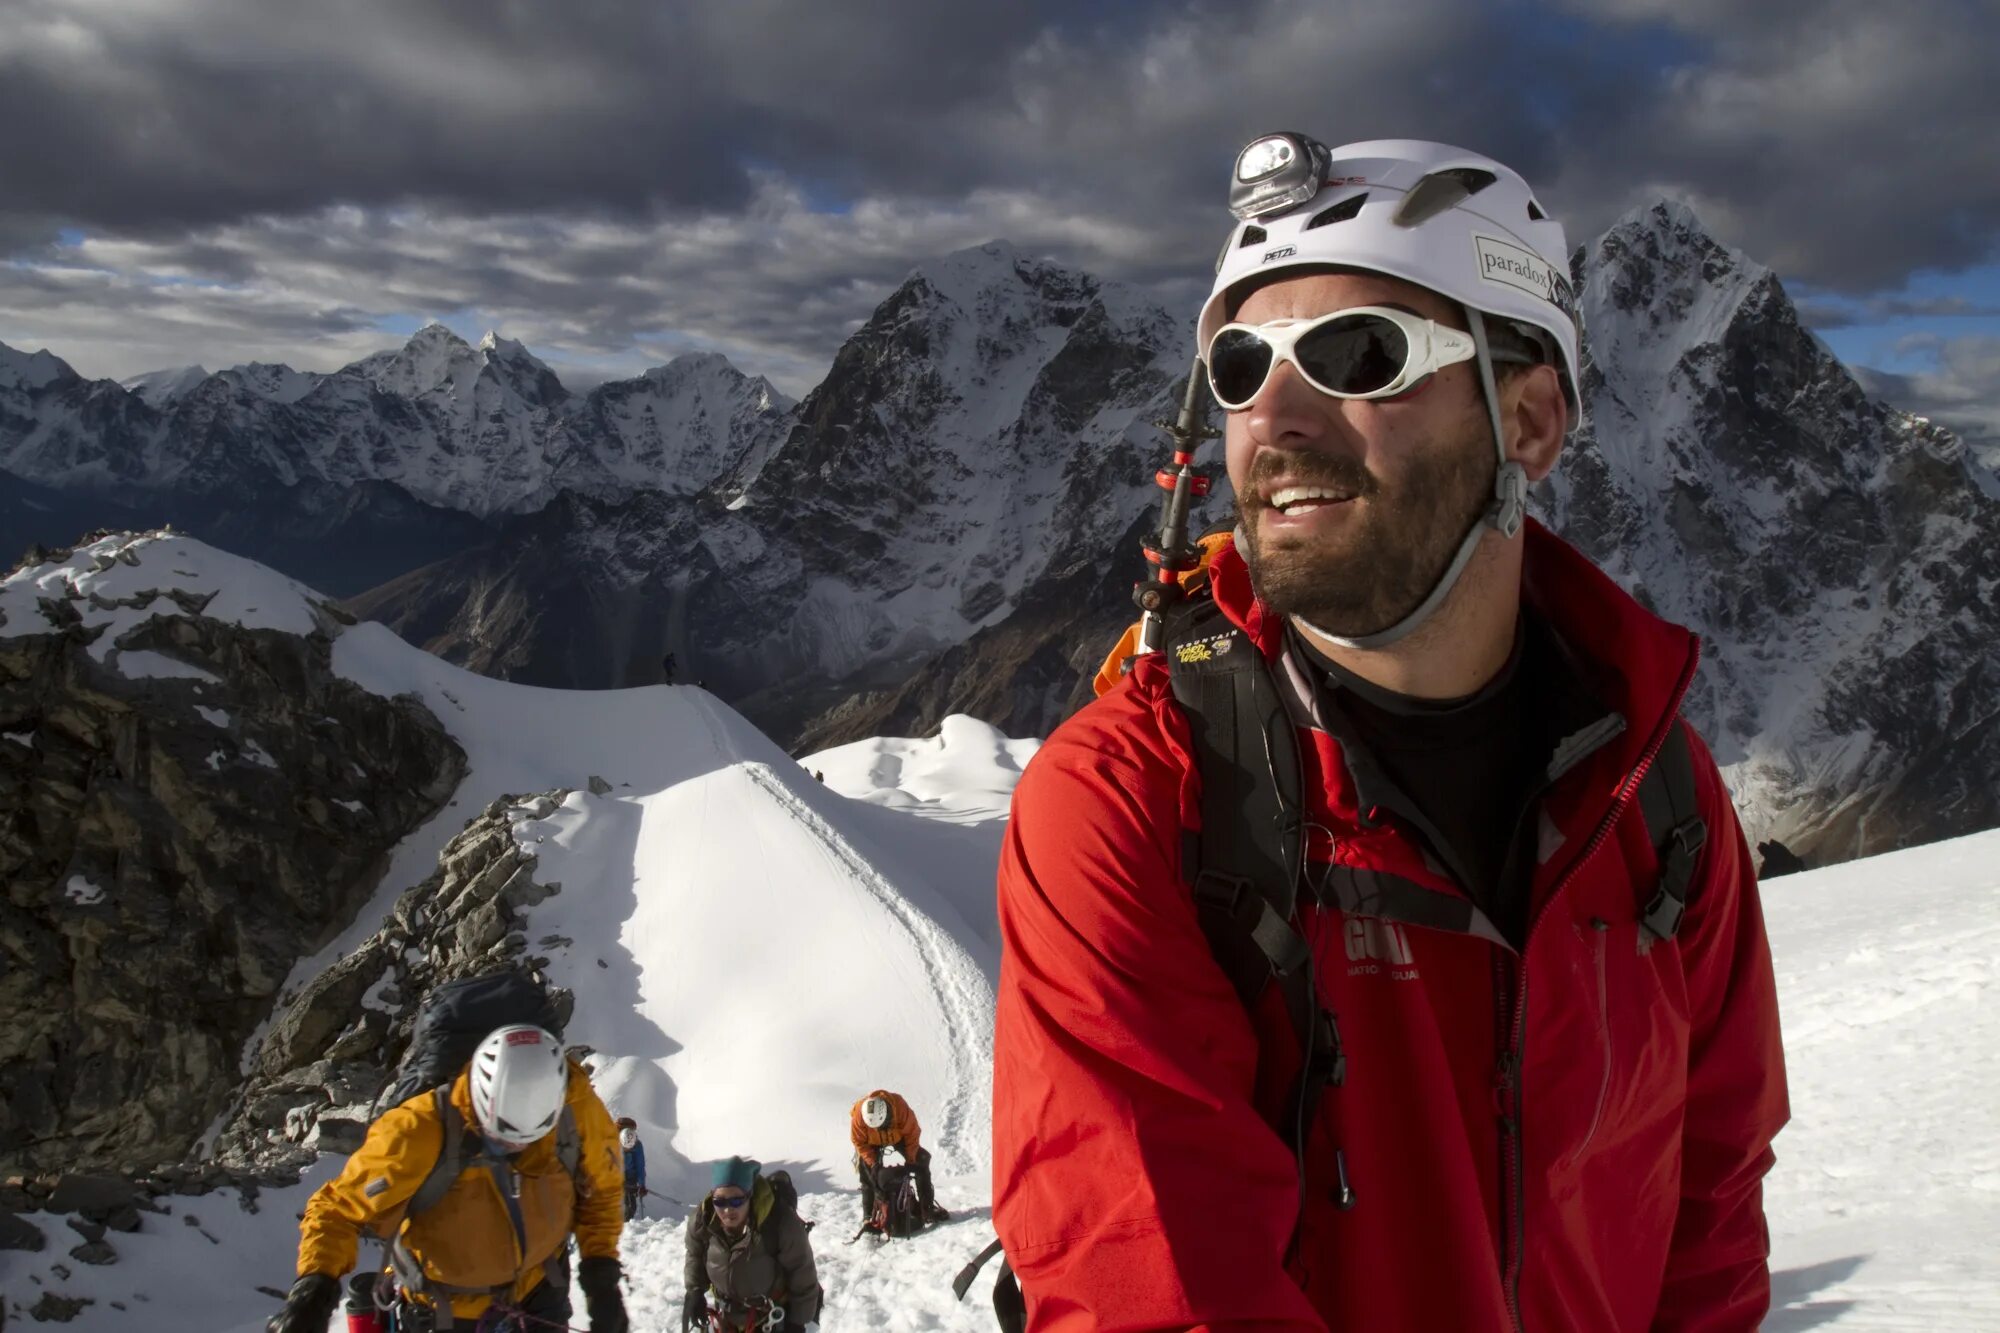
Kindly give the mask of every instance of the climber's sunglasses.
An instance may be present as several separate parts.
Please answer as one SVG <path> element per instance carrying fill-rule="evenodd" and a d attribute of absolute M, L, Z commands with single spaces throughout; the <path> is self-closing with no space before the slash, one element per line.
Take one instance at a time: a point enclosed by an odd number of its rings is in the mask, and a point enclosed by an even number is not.
<path fill-rule="evenodd" d="M 1402 394 L 1435 370 L 1473 358 L 1477 348 L 1469 335 L 1414 314 L 1389 307 L 1361 306 L 1332 312 L 1310 319 L 1280 319 L 1261 324 L 1230 323 L 1218 331 L 1207 347 L 1206 373 L 1214 398 L 1227 411 L 1247 409 L 1280 361 L 1288 361 L 1313 388 L 1338 398 L 1373 399 Z"/>
<path fill-rule="evenodd" d="M 715 1195 L 711 1196 L 714 1207 L 718 1210 L 734 1210 L 746 1206 L 749 1201 L 748 1196 L 739 1194 L 729 1196 Z"/>

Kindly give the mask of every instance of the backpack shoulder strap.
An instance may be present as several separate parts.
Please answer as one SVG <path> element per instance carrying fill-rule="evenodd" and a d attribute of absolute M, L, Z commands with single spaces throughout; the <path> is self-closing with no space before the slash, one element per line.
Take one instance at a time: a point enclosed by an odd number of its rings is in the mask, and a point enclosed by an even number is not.
<path fill-rule="evenodd" d="M 1692 755 L 1683 722 L 1677 717 L 1638 790 L 1638 801 L 1659 862 L 1660 876 L 1655 890 L 1641 903 L 1640 922 L 1655 940 L 1668 941 L 1676 936 L 1690 899 L 1697 857 L 1707 838 L 1707 828 L 1698 811 Z"/>
<path fill-rule="evenodd" d="M 451 1101 L 449 1084 L 433 1089 L 433 1105 L 442 1130 L 443 1138 L 439 1156 L 405 1208 L 405 1219 L 413 1218 L 428 1211 L 440 1202 L 464 1168 L 466 1161 L 466 1138 L 463 1118 Z"/>
<path fill-rule="evenodd" d="M 1201 787 L 1201 829 L 1188 835 L 1183 850 L 1183 870 L 1211 950 L 1247 1009 L 1254 1009 L 1267 986 L 1277 984 L 1302 1050 L 1301 1070 L 1288 1113 L 1276 1127 L 1295 1153 L 1323 1089 L 1345 1078 L 1337 1027 L 1318 1001 L 1311 949 L 1294 924 L 1304 847 L 1303 777 L 1294 728 L 1273 674 L 1255 644 L 1206 598 L 1185 603 L 1168 620 L 1165 648 L 1173 692 L 1188 721 Z"/>
<path fill-rule="evenodd" d="M 579 1192 L 583 1192 L 587 1187 L 586 1178 L 580 1173 L 581 1149 L 580 1135 L 571 1106 L 565 1102 L 559 1118 L 556 1133 L 556 1149 L 559 1162 Z"/>

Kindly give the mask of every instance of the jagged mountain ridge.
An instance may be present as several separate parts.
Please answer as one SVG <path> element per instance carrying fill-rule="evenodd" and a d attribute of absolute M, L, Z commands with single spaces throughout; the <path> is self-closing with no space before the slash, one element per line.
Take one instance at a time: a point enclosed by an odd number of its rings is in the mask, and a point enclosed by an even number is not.
<path fill-rule="evenodd" d="M 1136 516 L 1151 504 L 1157 418 L 1170 414 L 1186 355 L 1187 324 L 1125 289 L 992 243 L 919 268 L 842 347 L 826 380 L 799 405 L 792 432 L 757 472 L 693 496 L 571 500 L 510 521 L 495 541 L 349 603 L 453 658 L 538 684 L 630 684 L 657 681 L 660 658 L 673 651 L 684 677 L 706 678 L 781 739 L 794 739 L 810 717 L 865 683 L 890 684 L 923 658 L 1009 617 L 1038 581 L 1115 560 Z M 603 653 L 535 653 L 521 638 L 574 639 L 578 603 L 592 598 L 612 609 Z M 559 654 L 596 675 L 544 675 Z"/>
<path fill-rule="evenodd" d="M 842 347 L 825 381 L 796 407 L 788 433 L 692 494 L 586 489 L 500 523 L 485 543 L 372 590 L 352 604 L 455 660 L 533 683 L 577 686 L 650 682 L 667 651 L 786 742 L 928 727 L 954 708 L 1039 733 L 1080 700 L 1100 643 L 1129 614 L 1124 593 L 1140 570 L 1130 535 L 1156 508 L 1150 478 L 1186 352 L 1186 323 L 1117 288 L 993 244 L 920 267 Z M 1990 825 L 1991 725 L 1977 706 L 1980 681 L 1992 679 L 1989 559 L 2000 483 L 1946 434 L 1874 402 L 1806 330 L 1769 272 L 1713 242 L 1683 208 L 1639 209 L 1575 256 L 1587 323 L 1586 418 L 1557 477 L 1535 497 L 1544 517 L 1648 600 L 1710 640 L 1709 663 L 1689 708 L 1742 786 L 1756 833 L 1780 832 L 1809 855 L 1842 856 Z M 1914 778 L 1923 754 L 1956 756 L 1966 775 L 1941 787 Z M 1908 659 L 1918 685 L 1880 691 L 1874 664 Z M 1918 578 L 1937 547 L 1959 573 Z M 1050 674 L 1058 661 L 1079 673 L 1066 694 Z"/>
<path fill-rule="evenodd" d="M 423 504 L 485 518 L 538 508 L 565 490 L 622 497 L 643 489 L 692 494 L 767 454 L 789 425 L 792 402 L 760 377 L 745 376 L 714 354 L 692 354 L 633 379 L 612 381 L 577 396 L 520 343 L 490 334 L 475 348 L 436 323 L 419 330 L 403 347 L 368 357 L 327 375 L 255 363 L 196 378 L 190 370 L 135 377 L 133 390 L 110 381 L 86 381 L 57 357 L 0 347 L 0 468 L 31 482 L 132 504 L 160 494 L 207 497 L 319 485 L 395 484 Z"/>

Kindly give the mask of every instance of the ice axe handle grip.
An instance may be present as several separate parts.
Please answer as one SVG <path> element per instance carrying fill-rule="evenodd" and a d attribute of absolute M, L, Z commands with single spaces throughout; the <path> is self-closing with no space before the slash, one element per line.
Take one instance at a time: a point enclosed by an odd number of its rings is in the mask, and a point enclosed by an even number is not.
<path fill-rule="evenodd" d="M 952 1283 L 955 1298 L 962 1302 L 971 1285 L 984 1265 L 997 1253 L 1002 1249 L 1003 1242 L 997 1236 L 979 1255 L 961 1270 Z"/>

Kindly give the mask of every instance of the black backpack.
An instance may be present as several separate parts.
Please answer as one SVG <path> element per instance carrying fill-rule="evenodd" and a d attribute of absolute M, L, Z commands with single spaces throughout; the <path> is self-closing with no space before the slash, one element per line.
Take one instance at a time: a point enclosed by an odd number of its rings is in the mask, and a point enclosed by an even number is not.
<path fill-rule="evenodd" d="M 521 973 L 505 971 L 458 979 L 436 986 L 421 1003 L 410 1040 L 394 1078 L 376 1100 L 374 1111 L 400 1104 L 421 1092 L 449 1084 L 468 1063 L 482 1040 L 499 1027 L 517 1024 L 533 1024 L 560 1038 L 562 1029 L 553 1000 L 542 986 Z"/>
<path fill-rule="evenodd" d="M 869 1226 L 885 1237 L 907 1237 L 921 1230 L 925 1222 L 919 1206 L 916 1182 L 908 1163 L 883 1164 L 874 1168 L 876 1201 L 875 1215 Z"/>
<path fill-rule="evenodd" d="M 1303 1184 L 1303 1141 L 1325 1089 L 1345 1082 L 1346 1064 L 1335 1016 L 1319 1004 L 1311 949 L 1295 926 L 1304 861 L 1306 808 L 1295 727 L 1269 665 L 1257 647 L 1205 594 L 1196 594 L 1170 612 L 1163 648 L 1175 700 L 1187 716 L 1201 787 L 1201 831 L 1184 833 L 1182 864 L 1209 947 L 1245 1006 L 1254 1013 L 1266 987 L 1278 986 L 1300 1051 L 1300 1073 L 1271 1123 L 1294 1152 Z M 1638 916 L 1645 941 L 1670 941 L 1678 932 L 1707 830 L 1698 812 L 1692 757 L 1685 731 L 1677 718 L 1635 794 L 1661 866 L 1659 880 L 1650 893 L 1641 886 Z M 995 1310 L 1004 1333 L 1025 1329 L 1025 1301 L 1004 1258 L 994 1293 Z M 961 1272 L 954 1286 L 961 1300 L 980 1267 L 1001 1247 L 997 1240 Z M 1336 885 L 1363 899 L 1383 886 L 1379 883 Z M 1341 1164 L 1341 1206 L 1355 1202 Z M 1324 905 L 1360 910 L 1363 903 L 1321 899 Z"/>

